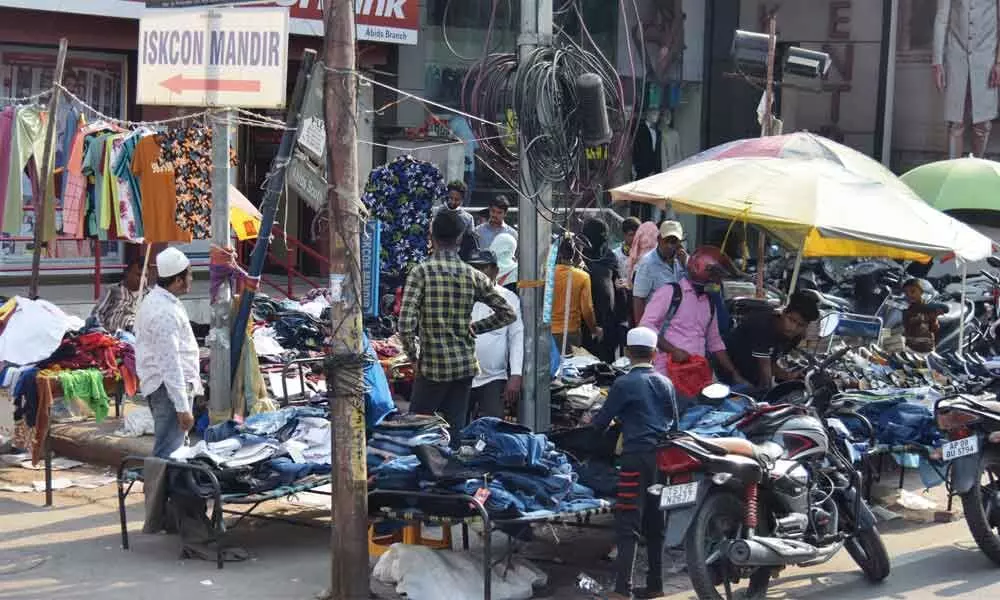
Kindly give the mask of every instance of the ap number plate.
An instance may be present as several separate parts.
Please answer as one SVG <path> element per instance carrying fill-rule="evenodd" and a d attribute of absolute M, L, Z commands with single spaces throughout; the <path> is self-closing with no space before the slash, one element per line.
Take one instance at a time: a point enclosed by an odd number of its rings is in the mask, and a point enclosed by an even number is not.
<path fill-rule="evenodd" d="M 942 457 L 944 461 L 949 461 L 978 453 L 978 437 L 975 435 L 961 439 L 945 443 L 942 447 Z"/>
<path fill-rule="evenodd" d="M 660 500 L 660 505 L 661 509 L 672 508 L 692 504 L 696 501 L 697 497 L 699 482 L 692 482 L 692 483 L 664 486 L 661 493 Z"/>

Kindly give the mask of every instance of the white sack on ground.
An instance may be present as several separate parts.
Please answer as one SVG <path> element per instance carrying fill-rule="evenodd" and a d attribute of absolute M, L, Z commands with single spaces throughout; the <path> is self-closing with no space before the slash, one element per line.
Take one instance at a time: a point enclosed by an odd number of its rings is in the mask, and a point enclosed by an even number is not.
<path fill-rule="evenodd" d="M 396 585 L 395 591 L 411 600 L 439 600 L 443 598 L 483 598 L 483 568 L 481 556 L 467 552 L 435 550 L 422 546 L 399 544 L 393 544 L 387 553 L 379 558 L 373 572 L 374 576 L 383 583 Z M 497 600 L 526 600 L 532 598 L 536 587 L 544 586 L 547 582 L 547 576 L 527 561 L 514 557 L 509 566 L 506 560 L 492 568 L 492 599 Z"/>

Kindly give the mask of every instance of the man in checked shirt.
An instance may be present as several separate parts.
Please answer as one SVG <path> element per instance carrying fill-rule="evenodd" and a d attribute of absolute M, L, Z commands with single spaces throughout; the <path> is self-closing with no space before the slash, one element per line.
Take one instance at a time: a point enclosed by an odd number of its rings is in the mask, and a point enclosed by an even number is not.
<path fill-rule="evenodd" d="M 515 310 L 496 290 L 489 278 L 460 259 L 457 253 L 465 225 L 455 211 L 439 211 L 432 220 L 431 233 L 434 251 L 430 258 L 410 270 L 404 290 L 398 329 L 405 351 L 416 366 L 416 375 L 411 395 L 411 412 L 421 414 L 439 413 L 449 422 L 453 445 L 457 445 L 460 430 L 466 425 L 471 385 L 478 368 L 475 352 L 475 336 L 501 328 L 515 322 Z M 476 302 L 482 302 L 494 311 L 489 317 L 470 323 L 473 306 Z"/>

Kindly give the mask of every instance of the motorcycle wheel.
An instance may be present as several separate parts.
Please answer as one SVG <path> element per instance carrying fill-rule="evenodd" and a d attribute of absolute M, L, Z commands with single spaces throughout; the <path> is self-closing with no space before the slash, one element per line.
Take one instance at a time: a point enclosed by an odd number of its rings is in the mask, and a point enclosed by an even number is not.
<path fill-rule="evenodd" d="M 857 536 L 850 538 L 845 542 L 845 547 L 851 557 L 862 570 L 869 581 L 873 583 L 881 582 L 889 576 L 891 568 L 890 559 L 886 548 L 878 530 L 874 528 L 867 530 L 861 531 Z"/>
<path fill-rule="evenodd" d="M 685 545 L 689 577 L 699 600 L 732 600 L 732 583 L 738 583 L 738 574 L 735 567 L 723 556 L 713 556 L 723 541 L 743 537 L 744 503 L 732 493 L 723 492 L 709 495 L 698 512 L 687 534 Z M 772 568 L 758 568 L 752 572 L 744 597 L 748 600 L 763 600 L 767 594 Z"/>
<path fill-rule="evenodd" d="M 998 535 L 998 524 L 991 523 L 990 514 L 1000 512 L 1000 484 L 993 470 L 986 470 L 985 475 L 988 479 L 988 483 L 983 484 L 984 474 L 980 474 L 980 485 L 973 486 L 971 490 L 961 496 L 962 503 L 966 521 L 975 541 L 984 554 L 1000 567 L 1000 535 Z"/>

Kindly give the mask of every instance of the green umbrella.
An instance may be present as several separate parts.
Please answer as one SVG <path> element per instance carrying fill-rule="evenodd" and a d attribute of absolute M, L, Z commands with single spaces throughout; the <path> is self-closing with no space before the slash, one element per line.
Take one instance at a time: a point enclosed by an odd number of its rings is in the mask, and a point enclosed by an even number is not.
<path fill-rule="evenodd" d="M 965 210 L 988 210 L 1000 212 L 1000 162 L 970 157 L 931 163 L 915 168 L 900 177 L 916 194 L 933 207 L 942 211 Z"/>

